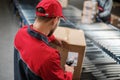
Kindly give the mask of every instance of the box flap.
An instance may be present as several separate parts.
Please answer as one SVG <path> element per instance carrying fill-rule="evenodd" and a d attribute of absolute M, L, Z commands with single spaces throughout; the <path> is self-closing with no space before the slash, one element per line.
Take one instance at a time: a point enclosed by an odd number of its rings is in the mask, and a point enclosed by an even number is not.
<path fill-rule="evenodd" d="M 58 27 L 55 31 L 54 33 L 55 37 L 59 38 L 66 41 L 67 43 L 71 45 L 82 46 L 86 46 L 85 38 L 84 33 L 82 30 L 73 29 L 64 27 Z"/>

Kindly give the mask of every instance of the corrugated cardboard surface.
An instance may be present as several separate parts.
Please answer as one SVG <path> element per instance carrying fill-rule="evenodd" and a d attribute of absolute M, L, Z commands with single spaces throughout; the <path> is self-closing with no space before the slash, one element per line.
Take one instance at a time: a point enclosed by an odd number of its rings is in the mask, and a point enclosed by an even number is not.
<path fill-rule="evenodd" d="M 95 22 L 95 18 L 98 11 L 98 3 L 95 1 L 86 1 L 84 2 L 83 13 L 81 22 L 84 23 L 88 23 L 89 24 Z"/>
<path fill-rule="evenodd" d="M 120 28 L 120 17 L 119 17 L 115 15 L 111 15 L 111 24 L 112 24 L 117 27 Z"/>
<path fill-rule="evenodd" d="M 81 21 L 81 23 L 88 24 L 90 24 L 94 22 L 96 20 L 92 20 L 91 16 L 90 15 L 88 16 L 82 16 Z"/>
<path fill-rule="evenodd" d="M 68 52 L 77 52 L 79 54 L 78 58 L 78 62 L 76 67 L 75 65 L 74 77 L 73 75 L 73 80 L 80 80 L 80 76 L 82 68 L 82 64 L 85 53 L 85 48 L 86 44 L 85 40 L 84 33 L 82 30 L 70 29 L 71 28 L 58 27 L 54 33 L 55 37 L 59 38 L 66 41 L 67 42 L 64 42 L 62 47 L 56 46 L 54 44 L 54 48 L 55 47 L 59 50 L 61 57 L 61 63 L 63 70 L 64 68 L 64 66 L 66 62 L 68 56 Z"/>

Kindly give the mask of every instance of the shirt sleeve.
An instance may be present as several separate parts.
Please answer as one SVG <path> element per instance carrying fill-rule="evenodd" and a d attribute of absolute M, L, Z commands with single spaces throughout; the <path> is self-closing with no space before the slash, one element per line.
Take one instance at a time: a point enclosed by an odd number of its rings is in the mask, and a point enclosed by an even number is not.
<path fill-rule="evenodd" d="M 113 1 L 112 0 L 108 0 L 104 8 L 104 12 L 103 12 L 98 15 L 101 17 L 105 17 L 109 15 L 110 15 L 113 3 Z"/>
<path fill-rule="evenodd" d="M 52 36 L 48 37 L 49 42 L 54 42 L 56 38 L 55 37 L 54 35 L 50 35 Z"/>
<path fill-rule="evenodd" d="M 50 58 L 50 59 L 46 61 L 46 63 L 42 66 L 40 72 L 41 70 L 41 76 L 43 79 L 44 80 L 72 80 L 72 73 L 70 72 L 66 72 L 61 68 L 60 63 L 60 58 L 58 53 L 53 53 L 53 54 Z"/>

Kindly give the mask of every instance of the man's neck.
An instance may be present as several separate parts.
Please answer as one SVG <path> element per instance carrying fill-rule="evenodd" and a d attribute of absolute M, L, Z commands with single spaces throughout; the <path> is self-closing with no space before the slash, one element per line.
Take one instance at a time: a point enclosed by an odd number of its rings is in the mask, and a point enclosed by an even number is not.
<path fill-rule="evenodd" d="M 50 30 L 46 28 L 48 27 L 39 23 L 34 23 L 33 25 L 33 29 L 34 29 L 39 32 L 47 36 L 48 35 Z"/>

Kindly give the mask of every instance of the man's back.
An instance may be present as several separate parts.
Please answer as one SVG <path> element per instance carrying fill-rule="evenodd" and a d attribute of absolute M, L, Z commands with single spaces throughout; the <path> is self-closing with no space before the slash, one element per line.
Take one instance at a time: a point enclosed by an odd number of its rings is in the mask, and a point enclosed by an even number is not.
<path fill-rule="evenodd" d="M 30 35 L 28 30 L 27 27 L 27 26 L 23 28 L 19 30 L 17 34 L 16 35 L 14 45 L 15 43 L 15 56 L 16 56 L 18 57 L 14 59 L 17 59 L 15 60 L 15 64 L 19 65 L 14 67 L 16 68 L 18 67 L 19 67 L 19 71 L 18 74 L 15 75 L 19 75 L 19 74 L 20 71 L 20 73 L 21 75 L 19 76 L 23 76 L 23 78 L 24 79 L 21 79 L 20 80 L 21 80 L 25 79 L 25 80 L 34 80 L 31 78 L 30 77 L 39 75 L 41 74 L 37 71 L 39 71 L 42 64 L 46 62 L 44 61 L 47 61 L 51 55 L 55 55 L 51 53 L 56 53 L 53 51 L 57 51 L 53 49 L 46 44 L 44 44 L 46 43 L 42 41 L 42 36 L 40 41 L 39 39 L 38 39 L 33 36 Z M 29 78 L 31 79 L 27 79 L 25 78 Z M 15 69 L 15 70 L 16 71 L 18 69 Z M 16 80 L 20 79 L 14 79 Z M 20 69 L 25 69 L 23 70 Z M 31 31 L 30 33 L 32 33 Z"/>
<path fill-rule="evenodd" d="M 48 37 L 32 29 L 34 28 L 25 26 L 17 32 L 14 43 L 15 48 L 14 55 L 14 62 L 15 80 L 46 80 L 71 80 L 72 78 L 72 73 L 70 72 L 64 72 L 61 67 L 60 62 L 60 56 L 57 50 L 54 49 L 49 46 Z"/>

